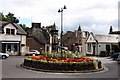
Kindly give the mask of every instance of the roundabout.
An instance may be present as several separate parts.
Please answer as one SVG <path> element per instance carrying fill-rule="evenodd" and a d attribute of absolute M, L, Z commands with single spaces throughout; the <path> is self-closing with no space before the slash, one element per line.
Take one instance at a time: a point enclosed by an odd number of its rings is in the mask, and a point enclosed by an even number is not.
<path fill-rule="evenodd" d="M 22 64 L 23 64 L 25 57 L 11 57 L 3 61 L 3 78 L 117 78 L 118 76 L 118 65 L 116 61 L 112 61 L 112 60 L 107 58 L 103 58 L 97 57 L 99 61 L 100 60 L 102 63 L 102 65 L 104 69 L 99 71 L 93 72 L 77 72 L 71 73 L 55 72 L 51 72 L 37 71 L 30 69 L 27 68 L 27 70 L 24 66 L 24 68 L 19 65 Z"/>
<path fill-rule="evenodd" d="M 100 60 L 96 60 L 92 58 L 88 57 L 79 57 L 69 58 L 71 57 L 63 58 L 55 58 L 42 55 L 38 56 L 29 56 L 25 58 L 23 63 L 21 65 L 22 67 L 27 69 L 37 71 L 48 72 L 57 73 L 55 72 L 60 73 L 83 73 L 96 72 L 104 70 L 104 66 L 103 68 L 101 61 Z"/>

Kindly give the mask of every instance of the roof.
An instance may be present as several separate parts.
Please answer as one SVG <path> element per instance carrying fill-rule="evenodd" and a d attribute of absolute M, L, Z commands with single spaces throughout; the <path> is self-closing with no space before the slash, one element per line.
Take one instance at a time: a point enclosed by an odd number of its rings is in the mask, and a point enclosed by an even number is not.
<path fill-rule="evenodd" d="M 119 34 L 120 36 L 120 31 L 112 31 L 114 32 L 110 32 L 110 34 Z"/>
<path fill-rule="evenodd" d="M 44 44 L 49 43 L 49 36 L 50 38 L 49 34 L 46 29 L 44 29 L 40 27 L 36 27 L 38 26 L 34 27 L 38 29 L 28 28 L 27 30 L 27 34 L 28 32 L 27 37 L 28 38 L 29 37 L 33 37 L 35 39 L 39 41 L 39 43 Z"/>
<path fill-rule="evenodd" d="M 6 25 L 11 24 L 15 27 L 17 28 L 17 34 L 24 35 L 28 34 L 22 29 L 22 28 L 19 24 L 13 23 L 2 21 L 0 21 L 0 33 Z"/>
<path fill-rule="evenodd" d="M 118 37 L 118 35 L 95 35 L 95 38 L 98 42 L 103 43 L 118 43 L 119 42 Z"/>
<path fill-rule="evenodd" d="M 17 30 L 17 34 L 26 35 L 27 34 L 22 28 L 19 24 L 12 23 L 18 28 Z"/>
<path fill-rule="evenodd" d="M 79 31 L 81 31 L 81 27 L 79 25 L 78 30 Z"/>

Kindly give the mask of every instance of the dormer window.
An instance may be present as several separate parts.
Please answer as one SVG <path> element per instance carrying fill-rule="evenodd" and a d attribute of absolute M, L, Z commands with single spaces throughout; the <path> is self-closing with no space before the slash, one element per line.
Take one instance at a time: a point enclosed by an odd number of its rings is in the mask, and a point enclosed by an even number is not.
<path fill-rule="evenodd" d="M 6 28 L 6 34 L 13 35 L 15 35 L 15 29 L 12 29 Z"/>
<path fill-rule="evenodd" d="M 10 34 L 10 29 L 8 28 L 6 28 L 6 34 Z"/>
<path fill-rule="evenodd" d="M 15 29 L 11 29 L 11 34 L 14 35 L 15 35 Z"/>

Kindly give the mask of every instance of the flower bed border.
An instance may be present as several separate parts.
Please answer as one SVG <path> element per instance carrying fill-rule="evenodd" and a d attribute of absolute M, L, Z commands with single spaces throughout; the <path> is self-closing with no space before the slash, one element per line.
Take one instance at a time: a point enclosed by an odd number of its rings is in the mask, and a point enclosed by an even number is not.
<path fill-rule="evenodd" d="M 55 73 L 85 73 L 96 72 L 104 70 L 104 67 L 100 68 L 101 69 L 89 70 L 77 71 L 67 71 L 55 70 L 50 70 L 38 69 L 25 66 L 22 64 L 20 64 L 20 66 L 26 69 L 36 71 L 48 72 Z"/>
<path fill-rule="evenodd" d="M 81 63 L 57 63 L 43 62 L 36 60 L 32 60 L 24 59 L 24 63 L 20 65 L 23 67 L 27 69 L 38 71 L 49 72 L 64 72 L 62 73 L 67 72 L 71 73 L 72 71 L 72 73 L 75 72 L 92 72 L 99 71 L 104 69 L 101 64 L 102 63 L 98 64 L 98 66 L 97 70 L 93 62 L 92 61 L 90 65 L 90 60 L 89 62 Z"/>

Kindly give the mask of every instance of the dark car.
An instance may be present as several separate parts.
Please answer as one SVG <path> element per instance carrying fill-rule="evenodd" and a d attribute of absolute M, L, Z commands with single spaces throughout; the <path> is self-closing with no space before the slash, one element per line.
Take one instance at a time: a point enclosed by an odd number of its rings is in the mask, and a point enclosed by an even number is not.
<path fill-rule="evenodd" d="M 111 56 L 112 59 L 113 57 L 113 60 L 117 60 L 119 55 L 120 55 L 120 52 L 115 52 L 117 53 L 113 53 Z"/>
<path fill-rule="evenodd" d="M 120 65 L 120 55 L 119 55 L 117 60 Z"/>

